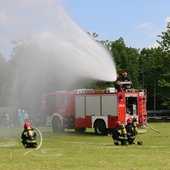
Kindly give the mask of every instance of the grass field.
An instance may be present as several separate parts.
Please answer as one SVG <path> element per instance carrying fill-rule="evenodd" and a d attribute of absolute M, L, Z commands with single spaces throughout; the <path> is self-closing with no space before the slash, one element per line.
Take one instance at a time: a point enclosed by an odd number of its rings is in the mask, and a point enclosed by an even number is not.
<path fill-rule="evenodd" d="M 86 133 L 82 134 L 77 134 L 73 131 L 68 131 L 62 134 L 54 134 L 51 129 L 51 127 L 37 127 L 41 132 L 43 136 L 43 141 L 42 146 L 38 149 L 31 150 L 23 148 L 20 137 L 23 128 L 17 127 L 10 129 L 0 128 L 0 169 L 3 170 L 62 170 L 75 170 L 79 169 L 86 170 L 145 170 L 170 170 L 170 123 L 150 123 L 151 126 L 163 133 L 158 133 L 154 131 L 150 128 L 148 128 L 146 133 L 141 133 L 137 136 L 136 140 L 143 140 L 143 146 L 134 145 L 132 146 L 114 146 L 113 142 L 111 137 L 105 136 L 96 136 L 93 129 L 88 129 Z"/>

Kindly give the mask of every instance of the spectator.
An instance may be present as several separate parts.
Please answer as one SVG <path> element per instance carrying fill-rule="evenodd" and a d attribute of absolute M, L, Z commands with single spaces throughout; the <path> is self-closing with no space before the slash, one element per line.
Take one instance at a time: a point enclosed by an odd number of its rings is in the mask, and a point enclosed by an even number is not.
<path fill-rule="evenodd" d="M 5 119 L 5 126 L 8 128 L 10 128 L 10 117 L 9 113 L 6 113 L 5 116 L 4 121 Z"/>
<path fill-rule="evenodd" d="M 24 115 L 25 115 L 24 118 L 24 122 L 28 122 L 29 118 L 28 114 L 25 110 Z"/>
<path fill-rule="evenodd" d="M 22 115 L 21 109 L 18 109 L 18 125 L 20 126 L 21 125 L 21 121 Z"/>

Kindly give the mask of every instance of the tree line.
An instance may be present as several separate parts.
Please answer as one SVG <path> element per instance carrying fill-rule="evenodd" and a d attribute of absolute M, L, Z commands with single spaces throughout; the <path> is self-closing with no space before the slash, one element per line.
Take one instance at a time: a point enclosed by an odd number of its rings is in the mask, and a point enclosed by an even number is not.
<path fill-rule="evenodd" d="M 132 81 L 132 87 L 136 89 L 145 89 L 147 92 L 147 109 L 151 110 L 170 109 L 170 23 L 168 23 L 166 31 L 162 32 L 161 35 L 157 36 L 161 39 L 158 42 L 159 46 L 154 48 L 148 48 L 138 49 L 131 47 L 127 47 L 122 37 L 117 40 L 113 41 L 105 40 L 100 41 L 95 38 L 99 36 L 96 33 L 90 34 L 94 39 L 105 46 L 110 52 L 116 64 L 117 73 L 121 74 L 125 71 L 127 72 L 129 77 Z M 28 58 L 24 57 L 22 52 L 27 50 L 24 45 L 26 40 L 21 38 L 16 40 L 12 41 L 13 49 L 10 60 L 6 61 L 5 57 L 0 53 L 0 107 L 9 107 L 14 106 L 19 108 L 23 108 L 29 112 L 27 113 L 39 113 L 39 109 L 41 101 L 41 98 L 43 93 L 55 91 L 58 87 L 60 89 L 59 82 L 55 82 L 53 74 L 51 70 L 44 71 L 43 62 L 38 65 L 34 64 L 35 57 L 41 57 L 39 56 L 33 56 L 33 58 Z M 105 82 L 93 80 L 85 81 L 80 81 L 73 85 L 76 88 L 104 88 L 115 85 L 113 82 Z M 33 68 L 36 70 L 37 66 L 41 73 L 33 73 Z M 31 72 L 36 75 L 34 77 L 27 74 Z M 29 85 L 29 81 L 35 82 Z M 17 68 L 22 68 L 20 70 Z M 37 79 L 33 80 L 30 79 Z"/>

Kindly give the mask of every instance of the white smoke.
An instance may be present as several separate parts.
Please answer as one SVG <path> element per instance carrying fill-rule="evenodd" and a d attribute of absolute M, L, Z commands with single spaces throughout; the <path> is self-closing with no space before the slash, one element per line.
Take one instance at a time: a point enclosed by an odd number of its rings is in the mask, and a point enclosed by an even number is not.
<path fill-rule="evenodd" d="M 36 81 L 48 72 L 48 74 L 53 74 L 55 79 L 64 83 L 73 83 L 70 81 L 76 81 L 77 79 L 88 78 L 101 80 L 108 81 L 114 81 L 116 78 L 116 71 L 114 62 L 111 55 L 109 53 L 105 48 L 95 41 L 91 39 L 89 35 L 78 26 L 67 14 L 60 5 L 58 1 L 50 0 L 39 0 L 29 1 L 25 0 L 19 1 L 21 0 L 9 1 L 4 0 L 1 2 L 6 10 L 7 11 L 3 11 L 3 18 L 7 21 L 3 22 L 3 27 L 8 26 L 7 30 L 9 34 L 13 34 L 12 37 L 30 36 L 30 38 L 25 44 L 21 54 L 24 59 L 20 61 L 20 63 L 18 66 L 17 76 L 21 75 L 23 71 L 22 69 L 29 69 L 28 74 L 27 72 L 28 78 L 30 84 L 32 79 Z M 10 19 L 13 22 L 9 22 Z"/>

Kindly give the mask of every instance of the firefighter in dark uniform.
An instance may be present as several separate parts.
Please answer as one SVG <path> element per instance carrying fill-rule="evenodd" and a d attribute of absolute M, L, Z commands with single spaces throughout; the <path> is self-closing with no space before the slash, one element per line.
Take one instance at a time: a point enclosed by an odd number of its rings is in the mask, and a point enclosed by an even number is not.
<path fill-rule="evenodd" d="M 116 126 L 113 130 L 111 135 L 113 139 L 115 145 L 128 145 L 127 138 L 127 134 L 126 129 L 124 125 L 122 125 L 120 121 L 117 121 L 116 124 Z"/>
<path fill-rule="evenodd" d="M 122 82 L 127 82 L 128 83 L 129 82 L 130 83 L 131 80 L 130 79 L 128 76 L 127 72 L 125 72 L 123 73 Z M 123 89 L 125 90 L 126 89 L 130 89 L 131 87 L 131 85 L 130 84 L 123 84 Z"/>
<path fill-rule="evenodd" d="M 136 144 L 134 141 L 138 133 L 138 130 L 136 121 L 135 120 L 134 122 L 132 118 L 128 118 L 127 121 L 127 123 L 125 127 L 126 127 L 127 135 L 128 139 L 128 143 L 129 145 Z M 142 145 L 142 141 L 138 141 L 137 143 L 138 145 Z"/>
<path fill-rule="evenodd" d="M 22 143 L 25 148 L 36 148 L 37 146 L 36 137 L 36 133 L 33 128 L 32 129 L 29 122 L 26 122 L 24 125 L 24 130 L 21 135 Z"/>
<path fill-rule="evenodd" d="M 115 82 L 114 81 L 115 90 L 116 88 L 118 92 L 122 91 L 122 86 L 121 81 L 122 81 L 119 75 L 120 74 L 117 74 L 117 78 Z"/>

